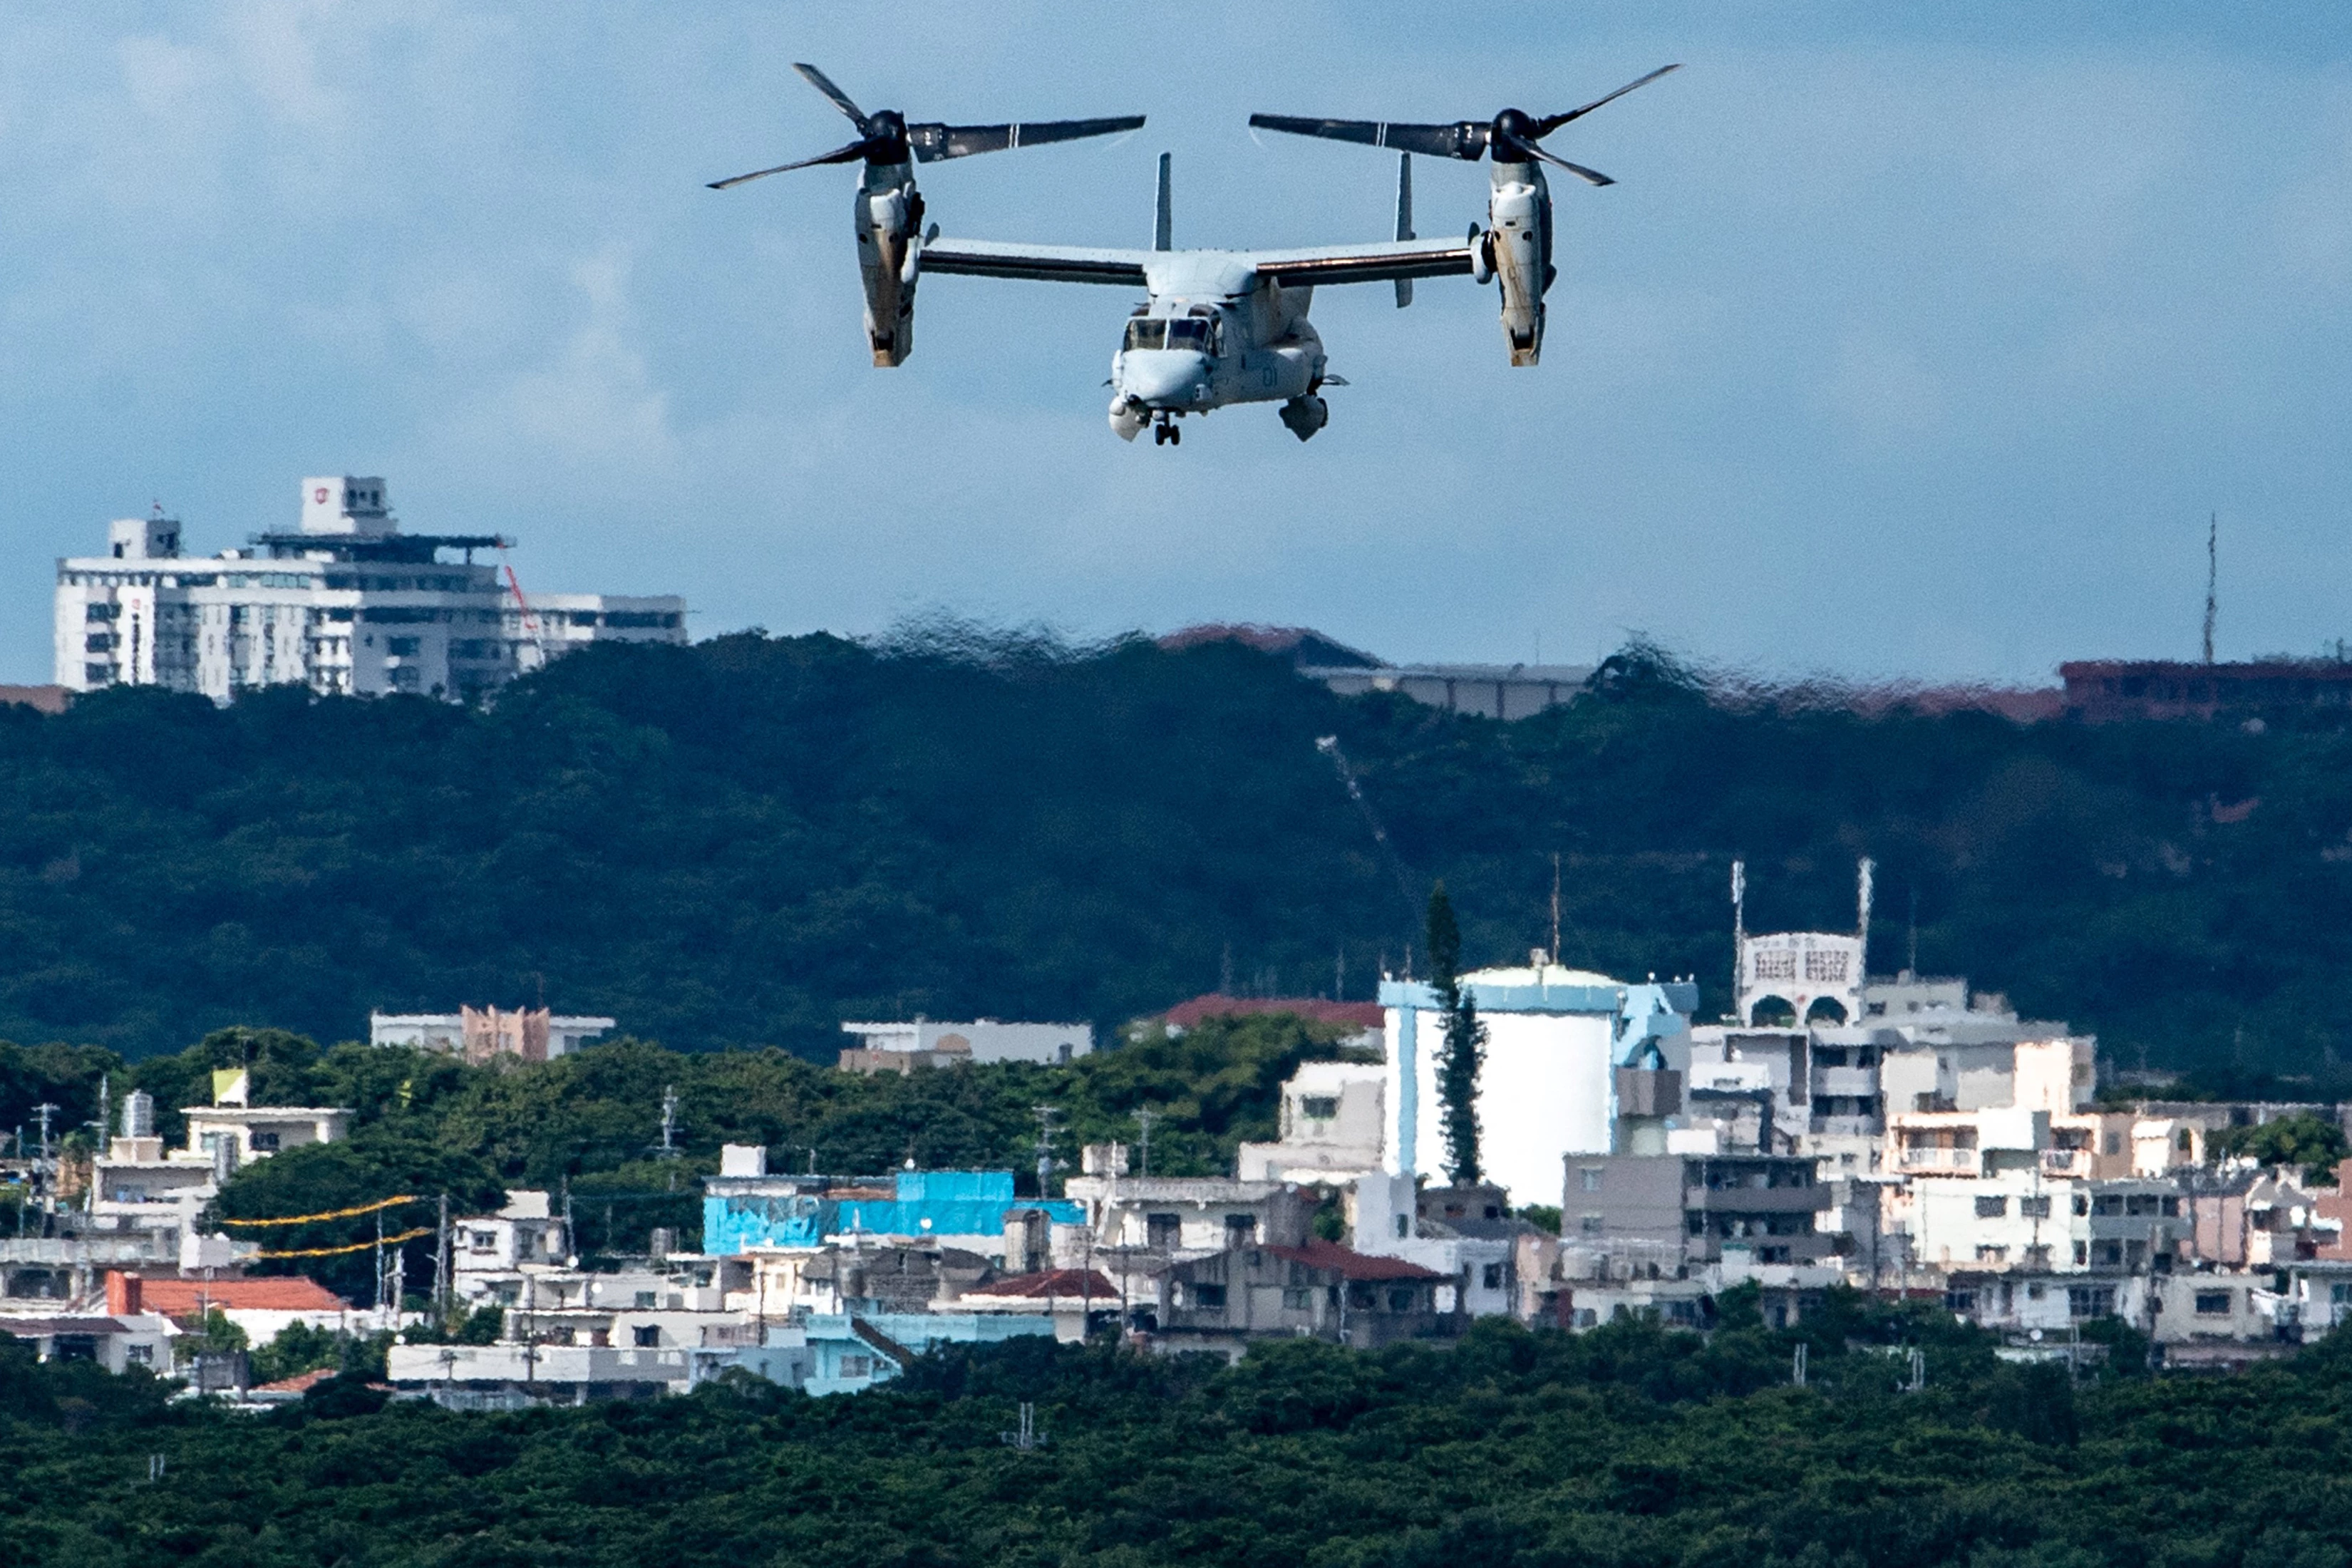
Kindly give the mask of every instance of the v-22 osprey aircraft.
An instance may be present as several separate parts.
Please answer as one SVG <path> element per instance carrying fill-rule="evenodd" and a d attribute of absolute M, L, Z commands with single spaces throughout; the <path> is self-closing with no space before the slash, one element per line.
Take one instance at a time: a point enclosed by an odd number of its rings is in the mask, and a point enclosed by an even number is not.
<path fill-rule="evenodd" d="M 1512 364 L 1536 363 L 1543 329 L 1542 296 L 1556 277 L 1549 193 L 1538 163 L 1556 163 L 1599 185 L 1612 182 L 1535 145 L 1553 130 L 1677 68 L 1669 66 L 1580 109 L 1542 120 L 1508 109 L 1488 124 L 1427 126 L 1252 116 L 1252 125 L 1400 150 L 1396 238 L 1367 245 L 1247 251 L 1173 248 L 1170 156 L 1160 155 L 1153 247 L 1149 250 L 942 239 L 936 224 L 926 229 L 912 163 L 1132 130 L 1143 117 L 967 127 L 908 123 L 895 110 L 866 114 L 813 65 L 794 68 L 856 125 L 860 139 L 831 153 L 711 184 L 718 190 L 797 168 L 861 160 L 866 164 L 854 216 L 866 300 L 866 326 L 877 365 L 897 365 L 910 353 L 915 288 L 924 272 L 1143 287 L 1148 299 L 1132 312 L 1111 365 L 1109 424 L 1129 442 L 1150 425 L 1158 443 L 1181 443 L 1181 416 L 1243 402 L 1279 402 L 1279 418 L 1303 442 L 1328 423 L 1322 386 L 1347 384 L 1330 373 L 1321 340 L 1307 317 L 1317 283 L 1391 281 L 1400 309 L 1410 303 L 1414 279 L 1464 274 L 1499 285 Z M 1412 152 L 1473 159 L 1493 154 L 1490 227 L 1458 241 L 1420 241 L 1412 231 Z"/>

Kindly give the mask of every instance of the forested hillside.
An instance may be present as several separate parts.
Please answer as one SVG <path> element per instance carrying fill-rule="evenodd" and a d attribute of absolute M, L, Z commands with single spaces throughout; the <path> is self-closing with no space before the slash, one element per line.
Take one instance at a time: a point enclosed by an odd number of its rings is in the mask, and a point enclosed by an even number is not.
<path fill-rule="evenodd" d="M 2347 1347 L 2329 1342 L 2284 1363 L 2229 1379 L 2148 1378 L 2126 1330 L 2097 1381 L 2075 1386 L 2064 1366 L 2000 1363 L 1990 1338 L 1924 1309 L 1909 1313 L 1835 1296 L 1798 1334 L 1761 1329 L 1751 1288 L 1725 1294 L 1722 1327 L 1708 1339 L 1625 1322 L 1574 1337 L 1482 1320 L 1459 1345 L 1352 1352 L 1312 1342 L 1260 1345 L 1239 1366 L 1032 1340 L 922 1359 L 898 1383 L 823 1401 L 762 1384 L 709 1386 L 689 1397 L 486 1415 L 394 1404 L 354 1377 L 328 1382 L 299 1406 L 261 1418 L 165 1400 L 143 1373 L 120 1378 L 0 1345 L 0 1563 L 76 1565 L 343 1563 L 790 1564 L 846 1568 L 1209 1563 L 1320 1568 L 1907 1568 L 1953 1563 L 1981 1568 L 2344 1568 L 2352 1431 Z M 1026 1401 L 1046 1442 L 1024 1452 L 1002 1441 Z M 1926 1387 L 1900 1393 L 1912 1346 L 1924 1353 Z M 1808 1345 L 1809 1387 L 1787 1386 L 1798 1341 Z"/>
<path fill-rule="evenodd" d="M 1512 725 L 1450 717 L 1392 696 L 1340 700 L 1239 646 L 864 645 L 742 634 L 685 649 L 601 647 L 564 660 L 484 710 L 264 691 L 228 709 L 145 689 L 96 693 L 60 717 L 0 710 L 0 1037 L 173 1051 L 223 1024 L 278 1025 L 329 1040 L 361 1035 L 367 1011 L 533 1002 L 618 1016 L 623 1031 L 683 1047 L 767 1044 L 828 1058 L 844 1016 L 1082 1016 L 1109 1025 L 1218 984 L 1367 997 L 1379 963 L 1399 963 L 1418 918 L 1315 739 L 1339 735 L 1417 889 L 1444 877 L 1464 916 L 1468 963 L 1517 960 L 1548 934 L 1552 855 L 1562 857 L 1566 958 L 1628 975 L 1695 972 L 1717 1008 L 1727 966 L 1727 867 L 1748 858 L 1751 929 L 1851 922 L 1854 856 L 1880 861 L 1875 967 L 1903 963 L 1915 895 L 1918 962 L 2097 1031 L 2117 1060 L 2193 1066 L 2210 1080 L 2264 1072 L 2330 1076 L 2352 1005 L 2352 735 L 2294 725 L 2016 726 L 1981 714 L 1872 717 L 1773 700 L 1719 701 L 1654 658 L 1621 659 L 1600 692 L 1570 708 Z"/>

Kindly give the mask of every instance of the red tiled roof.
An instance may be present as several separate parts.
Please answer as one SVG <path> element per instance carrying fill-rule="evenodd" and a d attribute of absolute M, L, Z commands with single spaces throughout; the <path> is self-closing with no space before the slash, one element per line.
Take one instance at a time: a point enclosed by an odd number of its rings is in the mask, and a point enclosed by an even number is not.
<path fill-rule="evenodd" d="M 1245 998 L 1209 993 L 1176 1005 L 1163 1016 L 1167 1024 L 1186 1028 L 1210 1017 L 1292 1014 L 1313 1022 L 1343 1025 L 1367 1029 L 1383 1028 L 1386 1012 L 1378 1003 L 1340 1003 L 1320 998 Z"/>
<path fill-rule="evenodd" d="M 205 1280 L 189 1279 L 147 1278 L 141 1282 L 141 1302 L 145 1310 L 177 1317 L 197 1313 L 205 1305 L 226 1310 L 351 1311 L 352 1304 L 309 1279 L 298 1276 Z"/>
<path fill-rule="evenodd" d="M 1399 1258 L 1366 1255 L 1336 1244 L 1318 1239 L 1297 1247 L 1270 1247 L 1263 1249 L 1276 1256 L 1319 1268 L 1332 1270 L 1351 1280 L 1444 1280 L 1449 1277 Z"/>
<path fill-rule="evenodd" d="M 317 1384 L 337 1376 L 336 1370 L 330 1368 L 320 1368 L 256 1386 L 249 1392 L 256 1393 L 303 1394 Z"/>
<path fill-rule="evenodd" d="M 984 1282 L 965 1293 L 971 1296 L 1034 1299 L 1093 1297 L 1114 1301 L 1119 1294 L 1116 1286 L 1100 1272 L 1077 1269 L 1054 1269 Z"/>

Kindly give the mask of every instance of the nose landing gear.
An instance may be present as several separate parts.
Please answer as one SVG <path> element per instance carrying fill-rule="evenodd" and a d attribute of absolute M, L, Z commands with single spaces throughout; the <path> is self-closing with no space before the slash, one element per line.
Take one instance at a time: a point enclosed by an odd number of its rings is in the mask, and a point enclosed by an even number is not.
<path fill-rule="evenodd" d="M 1154 427 L 1155 445 L 1181 445 L 1181 431 L 1180 426 L 1175 423 L 1173 416 L 1163 414 L 1160 421 Z"/>

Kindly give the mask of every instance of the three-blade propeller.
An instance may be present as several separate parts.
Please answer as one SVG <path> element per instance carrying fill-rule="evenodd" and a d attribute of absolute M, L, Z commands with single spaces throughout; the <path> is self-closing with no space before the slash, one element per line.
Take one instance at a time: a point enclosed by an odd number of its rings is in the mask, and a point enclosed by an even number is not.
<path fill-rule="evenodd" d="M 1418 124 L 1252 114 L 1249 122 L 1253 127 L 1472 162 L 1491 154 L 1499 162 L 1535 160 L 1559 167 L 1598 187 L 1614 183 L 1609 176 L 1554 155 L 1538 144 L 1544 137 L 1601 107 L 1680 68 L 1671 63 L 1591 102 L 1557 115 L 1537 117 L 1516 109 L 1506 109 L 1486 122 L 1465 121 L 1448 124 Z"/>
<path fill-rule="evenodd" d="M 859 139 L 824 154 L 710 183 L 709 189 L 725 189 L 769 175 L 813 166 L 861 161 L 890 167 L 915 160 L 929 162 L 1130 131 L 1145 124 L 1145 116 L 967 126 L 931 122 L 908 123 L 898 110 L 866 112 L 814 66 L 798 62 L 793 68 L 854 123 Z"/>

